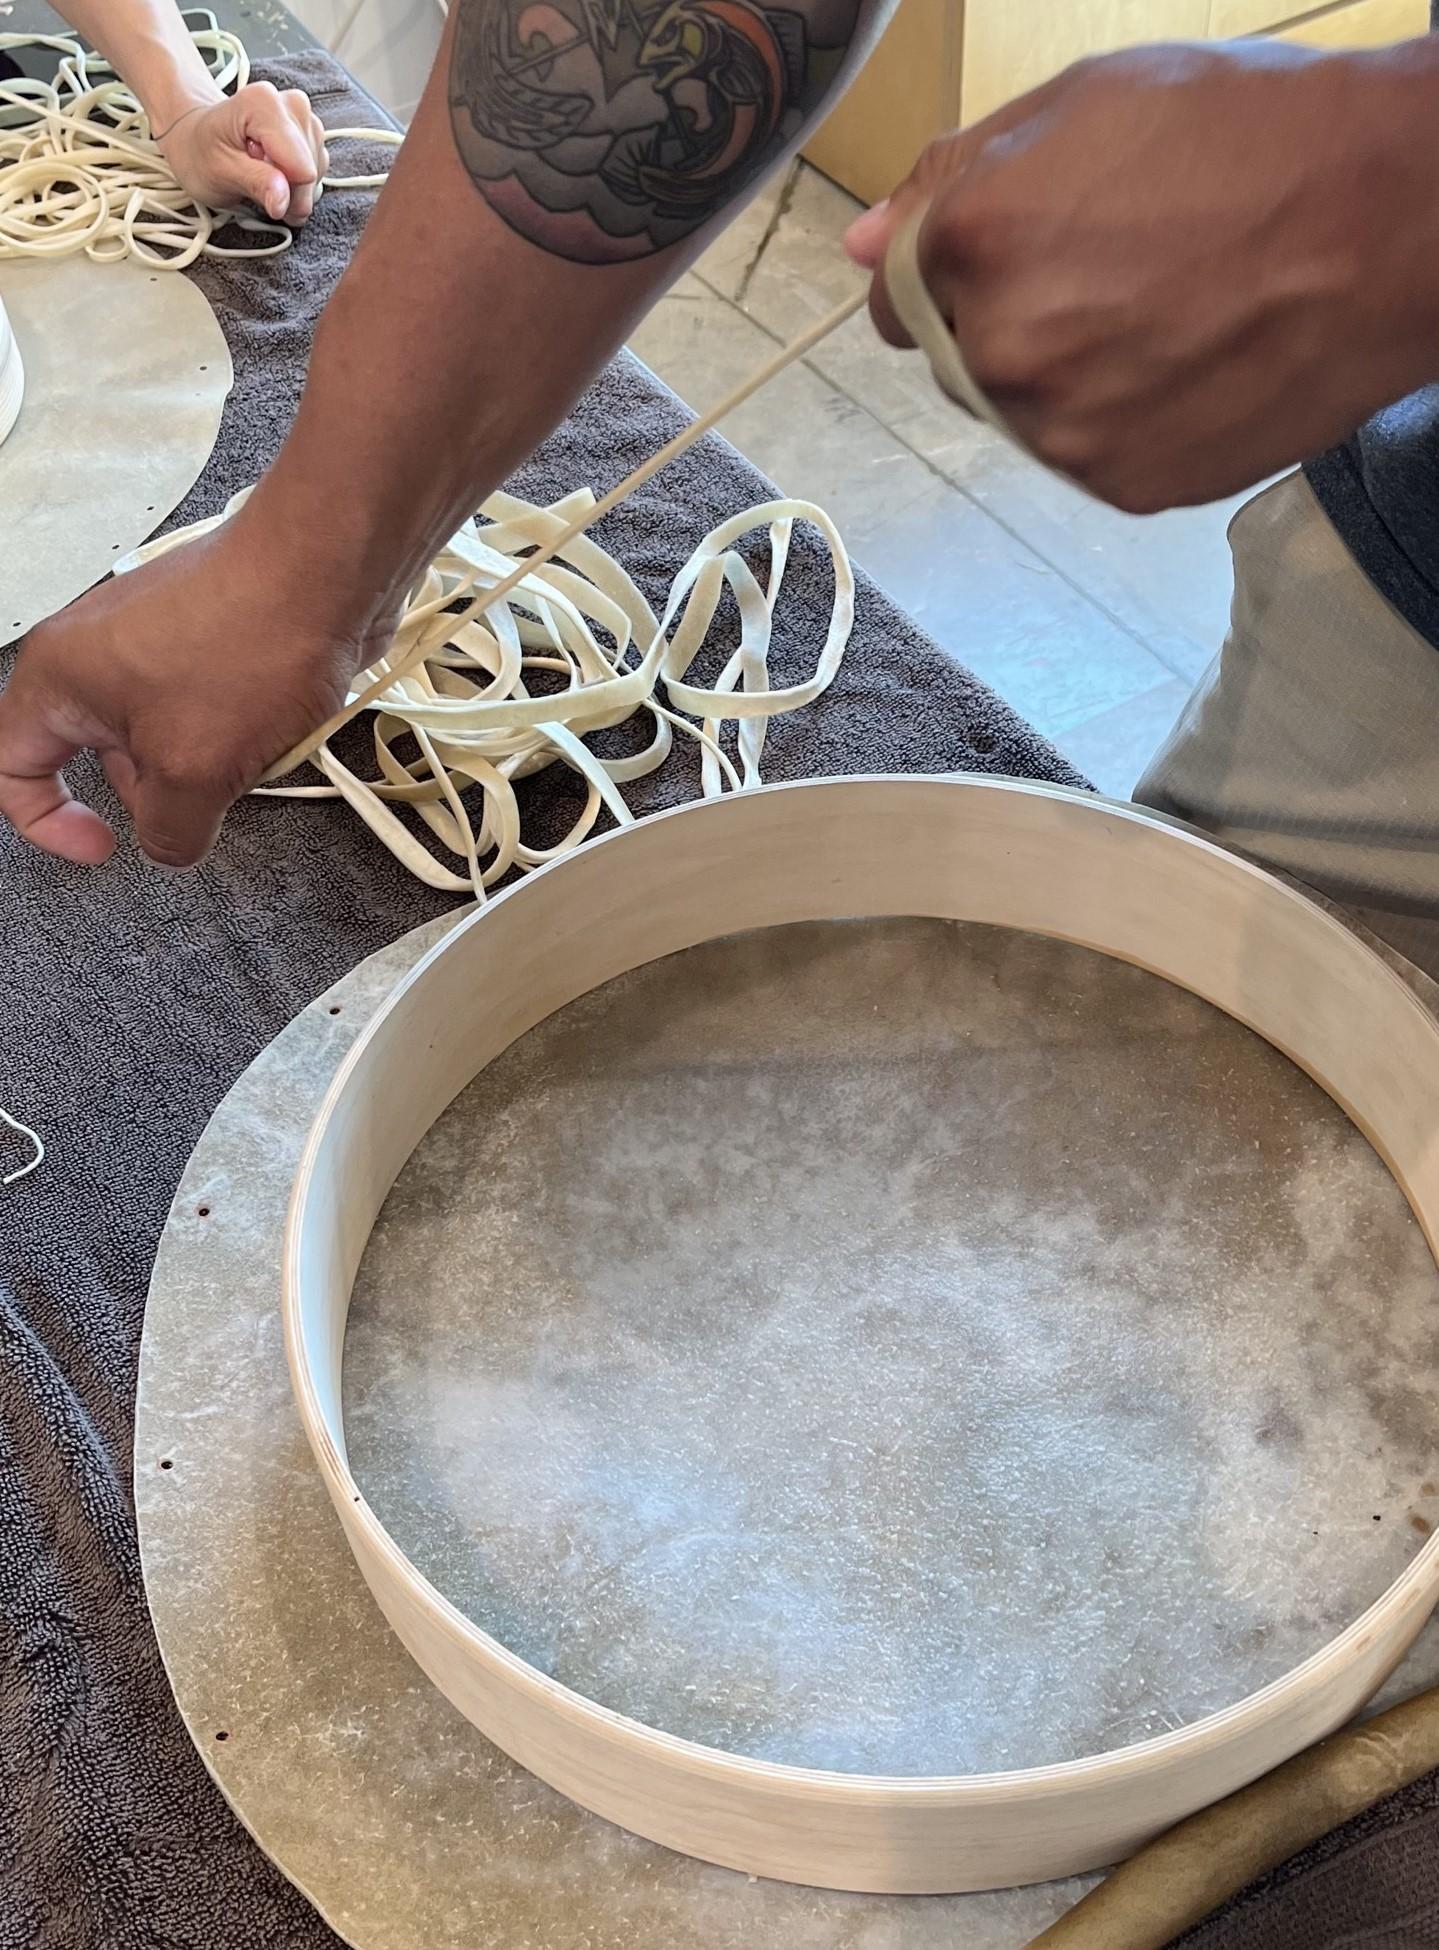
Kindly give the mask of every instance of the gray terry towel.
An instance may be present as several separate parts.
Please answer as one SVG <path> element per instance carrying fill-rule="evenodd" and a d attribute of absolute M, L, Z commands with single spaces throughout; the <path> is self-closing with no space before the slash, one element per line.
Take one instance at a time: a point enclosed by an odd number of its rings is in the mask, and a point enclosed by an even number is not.
<path fill-rule="evenodd" d="M 176 1714 L 145 1613 L 131 1502 L 132 1404 L 146 1284 L 171 1195 L 192 1147 L 225 1089 L 302 1005 L 373 950 L 449 905 L 404 874 L 346 810 L 249 801 L 234 814 L 214 858 L 194 876 L 154 873 L 127 850 L 99 874 L 67 868 L 0 834 L 0 1102 L 37 1125 L 51 1146 L 44 1169 L 0 1194 L 0 1950 L 317 1950 L 336 1941 L 243 1833 L 209 1779 Z M 826 772 L 977 769 L 1077 782 L 1060 755 L 925 637 L 870 584 L 861 582 L 855 638 L 840 682 L 817 706 L 775 726 L 767 766 L 774 778 Z M 270 461 L 294 412 L 316 314 L 354 245 L 368 198 L 329 196 L 290 256 L 258 265 L 205 266 L 198 273 L 230 340 L 237 376 L 215 458 L 176 520 L 211 513 Z M 683 408 L 635 361 L 618 359 L 514 484 L 535 497 L 611 483 L 683 421 Z M 768 485 L 721 440 L 710 438 L 605 524 L 604 537 L 656 599 L 696 538 L 721 518 L 766 496 Z M 799 547 L 776 664 L 779 679 L 811 667 L 827 572 L 809 545 Z M 311 54 L 272 78 L 311 89 L 330 123 L 360 123 L 376 115 L 328 58 Z M 634 790 L 636 809 L 650 809 L 686 793 L 682 754 L 664 776 Z M 530 793 L 536 832 L 553 825 L 565 786 L 558 767 Z M 77 789 L 110 804 L 94 766 L 75 766 Z"/>
<path fill-rule="evenodd" d="M 371 951 L 446 905 L 401 872 L 346 811 L 247 802 L 231 819 L 215 857 L 195 876 L 164 877 L 126 853 L 100 875 L 71 870 L 0 836 L 0 1102 L 32 1117 L 52 1146 L 45 1169 L 0 1195 L 0 1950 L 321 1950 L 337 1941 L 243 1834 L 203 1770 L 174 1709 L 144 1608 L 129 1488 L 133 1393 L 146 1283 L 172 1191 L 210 1112 L 236 1076 L 302 1005 Z M 767 760 L 771 777 L 864 770 L 984 770 L 1075 782 L 1060 756 L 861 579 L 856 634 L 839 684 L 815 708 L 776 724 Z M 1411 1950 L 1438 1945 L 1435 1788 L 1427 1783 L 1291 1866 L 1193 1938 L 1194 1950 Z M 265 466 L 283 437 L 299 393 L 315 315 L 354 246 L 366 199 L 334 196 L 287 259 L 198 271 L 230 340 L 237 377 L 214 460 L 176 520 L 208 514 Z M 764 496 L 767 484 L 722 441 L 712 437 L 607 522 L 602 536 L 656 599 L 694 539 L 723 516 Z M 619 359 L 514 484 L 535 497 L 612 482 L 681 423 L 683 408 L 639 366 Z M 776 663 L 781 676 L 809 667 L 825 577 L 818 553 L 801 545 Z M 378 114 L 326 56 L 306 55 L 272 78 L 310 89 L 327 121 L 355 124 Z M 550 773 L 531 792 L 534 831 L 556 825 L 565 781 Z M 675 770 L 634 790 L 636 809 L 654 808 L 689 789 Z M 76 766 L 77 786 L 106 803 L 95 768 Z"/>
<path fill-rule="evenodd" d="M 1431 1775 L 1319 1842 L 1258 1883 L 1182 1940 L 1182 1950 L 1435 1950 L 1439 1943 L 1439 1775 Z"/>

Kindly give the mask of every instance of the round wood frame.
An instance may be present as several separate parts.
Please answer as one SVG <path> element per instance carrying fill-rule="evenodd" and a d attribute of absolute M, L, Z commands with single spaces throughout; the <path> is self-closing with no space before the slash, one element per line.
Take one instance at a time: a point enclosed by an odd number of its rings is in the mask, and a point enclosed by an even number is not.
<path fill-rule="evenodd" d="M 1434 1251 L 1439 1230 L 1439 1026 L 1397 975 L 1356 936 L 1300 893 L 1195 834 L 1138 810 L 1052 787 L 983 778 L 884 777 L 768 787 L 666 813 L 588 844 L 475 912 L 414 968 L 354 1047 L 325 1098 L 302 1158 L 289 1217 L 284 1270 L 285 1329 L 295 1395 L 314 1455 L 362 1573 L 395 1631 L 440 1691 L 504 1751 L 579 1804 L 665 1846 L 755 1875 L 875 1893 L 950 1893 L 1057 1877 L 1110 1864 L 1183 1816 L 1231 1792 L 1345 1722 L 1398 1664 L 1439 1598 L 1439 1534 L 1359 1620 L 1302 1665 L 1239 1703 L 1167 1735 L 1094 1757 L 1003 1774 L 930 1778 L 848 1776 L 760 1762 L 672 1737 L 591 1702 L 522 1661 L 460 1613 L 406 1559 L 367 1503 L 347 1467 L 341 1408 L 341 1361 L 351 1286 L 380 1204 L 422 1134 L 479 1069 L 542 1019 L 610 978 L 710 938 L 790 922 L 869 916 L 931 916 L 993 923 L 1070 940 L 1139 965 L 1207 999 L 1287 1053 L 1342 1106 L 1391 1168 Z"/>

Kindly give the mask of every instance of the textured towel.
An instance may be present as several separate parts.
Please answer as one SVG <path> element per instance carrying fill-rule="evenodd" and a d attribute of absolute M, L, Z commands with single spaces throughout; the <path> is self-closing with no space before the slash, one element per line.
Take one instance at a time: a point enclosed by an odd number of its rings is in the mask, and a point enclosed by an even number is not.
<path fill-rule="evenodd" d="M 1258 1883 L 1216 1917 L 1183 1939 L 1182 1950 L 1434 1950 L 1439 1944 L 1439 1776 L 1434 1774 L 1337 1831 Z"/>
<path fill-rule="evenodd" d="M 250 801 L 233 814 L 214 858 L 196 875 L 166 876 L 124 851 L 103 873 L 71 870 L 0 835 L 4 979 L 0 986 L 0 1102 L 37 1125 L 51 1146 L 45 1168 L 0 1194 L 0 1950 L 315 1950 L 336 1940 L 238 1828 L 193 1750 L 171 1699 L 146 1615 L 130 1494 L 132 1413 L 144 1294 L 169 1200 L 192 1147 L 226 1088 L 301 1006 L 374 949 L 450 904 L 406 876 L 346 809 Z M 853 644 L 839 682 L 815 707 L 776 724 L 766 756 L 770 777 L 881 770 L 984 769 L 1075 782 L 1061 757 L 862 581 Z M 197 273 L 228 332 L 238 378 L 212 464 L 176 520 L 213 513 L 271 459 L 295 407 L 316 312 L 351 251 L 368 198 L 328 196 L 292 254 L 267 264 L 206 266 Z M 713 436 L 606 522 L 602 537 L 656 600 L 697 538 L 721 518 L 766 496 L 766 483 Z M 681 424 L 684 410 L 641 366 L 617 360 L 514 484 L 532 497 L 611 483 Z M 777 682 L 810 668 L 827 601 L 824 558 L 799 537 L 775 660 Z M 302 56 L 272 78 L 310 89 L 330 123 L 360 123 L 378 115 L 325 56 Z M 686 794 L 685 753 L 630 794 L 638 811 Z M 536 832 L 568 787 L 558 767 L 530 791 Z M 97 803 L 110 804 L 95 767 L 75 766 L 76 787 Z M 23 1153 L 0 1143 L 0 1174 Z"/>

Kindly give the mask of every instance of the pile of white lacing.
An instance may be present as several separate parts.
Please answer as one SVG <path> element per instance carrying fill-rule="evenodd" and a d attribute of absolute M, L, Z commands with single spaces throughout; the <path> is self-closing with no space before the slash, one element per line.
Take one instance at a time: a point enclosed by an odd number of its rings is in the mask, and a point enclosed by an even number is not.
<path fill-rule="evenodd" d="M 337 757 L 328 738 L 307 755 L 326 783 L 259 788 L 285 797 L 345 799 L 404 866 L 431 886 L 484 899 L 486 889 L 516 867 L 528 870 L 583 843 L 605 809 L 619 825 L 634 821 L 620 787 L 663 766 L 677 732 L 699 743 L 704 797 L 759 783 L 767 719 L 811 703 L 829 686 L 840 664 L 852 626 L 854 583 L 847 553 L 829 517 L 810 503 L 784 499 L 747 509 L 708 534 L 678 573 L 659 618 L 623 567 L 587 536 L 577 536 L 497 602 L 487 598 L 532 548 L 543 546 L 594 500 L 585 489 L 547 508 L 498 493 L 483 508 L 486 526 L 467 523 L 436 558 L 409 598 L 387 658 L 355 678 L 346 716 L 371 711 L 376 777 L 363 779 Z M 798 519 L 818 527 L 831 554 L 834 594 L 829 624 L 811 676 L 783 689 L 770 688 L 769 653 L 793 525 Z M 557 763 L 568 765 L 587 783 L 585 807 L 560 843 L 541 850 L 523 841 L 514 783 Z M 711 686 L 690 682 L 691 668 L 705 650 L 726 587 L 739 611 L 739 641 Z M 652 721 L 653 733 L 642 752 L 623 758 L 600 757 L 584 743 L 589 734 L 621 724 L 640 712 Z M 234 511 L 242 495 L 220 517 L 147 544 L 116 566 L 121 573 L 214 527 Z M 771 560 L 763 586 L 734 548 L 747 533 L 768 525 Z M 459 869 L 450 867 L 396 812 L 408 805 Z M 734 722 L 735 758 L 725 749 L 726 724 Z M 531 690 L 529 673 L 544 673 L 542 693 Z"/>
<path fill-rule="evenodd" d="M 291 245 L 289 228 L 252 210 L 210 210 L 181 188 L 153 139 L 141 104 L 104 61 L 70 37 L 2 33 L 0 49 L 41 45 L 61 54 L 53 82 L 24 77 L 0 82 L 0 257 L 58 258 L 82 252 L 100 263 L 134 258 L 156 269 L 181 270 L 200 257 L 253 257 L 279 254 Z M 221 89 L 244 87 L 251 68 L 244 45 L 207 15 L 192 36 Z M 396 146 L 401 137 L 388 129 L 328 129 L 328 145 L 351 138 Z M 382 176 L 330 177 L 323 186 L 332 189 L 371 188 L 384 181 Z M 223 232 L 244 233 L 244 241 L 223 244 L 215 240 Z"/>

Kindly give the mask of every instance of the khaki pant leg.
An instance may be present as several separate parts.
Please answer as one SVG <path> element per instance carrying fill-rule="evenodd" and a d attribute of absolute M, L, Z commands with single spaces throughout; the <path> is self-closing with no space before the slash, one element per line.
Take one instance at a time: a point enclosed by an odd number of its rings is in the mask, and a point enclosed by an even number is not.
<path fill-rule="evenodd" d="M 1322 890 L 1357 911 L 1368 927 L 1439 977 L 1439 652 L 1408 625 L 1364 576 L 1298 472 L 1261 491 L 1240 509 L 1228 530 L 1235 571 L 1233 608 L 1226 642 L 1135 790 L 1135 800 L 1194 824 L 1223 842 Z"/>

